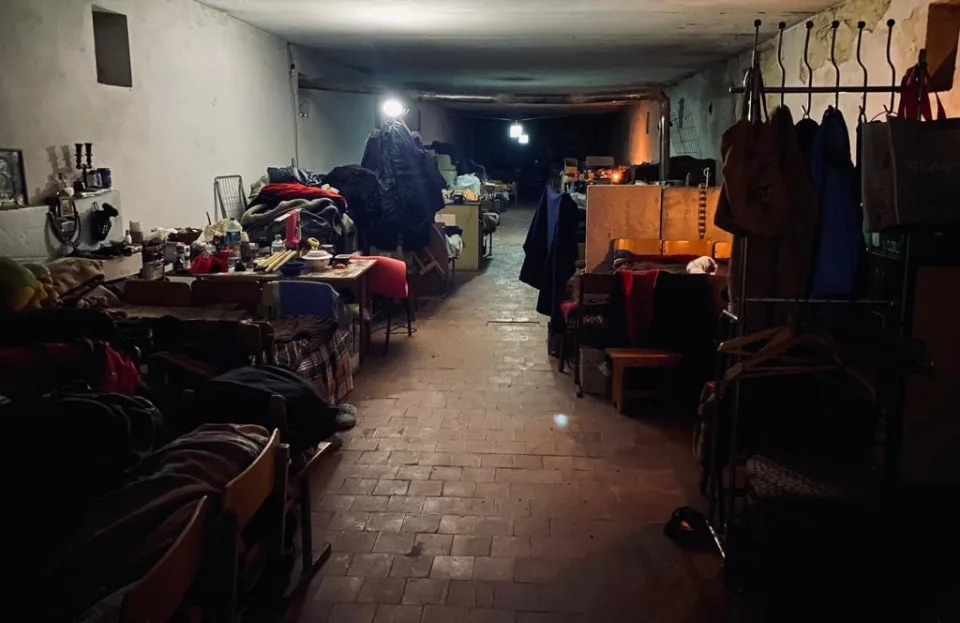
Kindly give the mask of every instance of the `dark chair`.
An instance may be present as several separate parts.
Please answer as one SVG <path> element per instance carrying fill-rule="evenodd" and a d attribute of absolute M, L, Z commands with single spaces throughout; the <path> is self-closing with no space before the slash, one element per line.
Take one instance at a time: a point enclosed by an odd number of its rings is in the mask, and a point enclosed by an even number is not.
<path fill-rule="evenodd" d="M 583 393 L 581 380 L 580 359 L 580 347 L 584 345 L 600 348 L 606 348 L 606 332 L 608 327 L 609 307 L 612 294 L 619 282 L 618 274 L 596 273 L 582 273 L 579 282 L 579 293 L 575 302 L 566 306 L 565 313 L 566 322 L 565 329 L 561 336 L 559 359 L 559 371 L 564 372 L 567 340 L 572 337 L 574 358 L 574 381 L 577 386 L 577 395 L 581 398 Z M 585 326 L 584 319 L 588 317 L 598 317 L 604 320 L 600 326 Z"/>

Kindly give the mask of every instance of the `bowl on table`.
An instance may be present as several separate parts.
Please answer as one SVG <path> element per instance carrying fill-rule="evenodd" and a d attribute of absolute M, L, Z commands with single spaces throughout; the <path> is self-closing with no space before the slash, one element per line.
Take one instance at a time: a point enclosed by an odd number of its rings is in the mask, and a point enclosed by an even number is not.
<path fill-rule="evenodd" d="M 285 276 L 290 277 L 298 276 L 303 273 L 306 267 L 306 263 L 298 260 L 292 260 L 280 267 L 279 272 Z"/>
<path fill-rule="evenodd" d="M 329 252 L 322 250 L 315 250 L 307 253 L 302 258 L 310 272 L 319 272 L 325 270 L 329 265 L 333 257 Z"/>

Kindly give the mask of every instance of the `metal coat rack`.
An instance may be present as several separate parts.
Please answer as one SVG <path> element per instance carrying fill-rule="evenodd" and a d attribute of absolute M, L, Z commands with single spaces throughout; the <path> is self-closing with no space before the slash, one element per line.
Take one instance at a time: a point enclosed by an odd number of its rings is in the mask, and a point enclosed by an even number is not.
<path fill-rule="evenodd" d="M 812 94 L 835 94 L 834 106 L 838 105 L 841 94 L 857 94 L 861 96 L 859 120 L 866 122 L 866 96 L 871 93 L 888 93 L 890 97 L 889 114 L 894 111 L 894 95 L 902 90 L 896 81 L 896 69 L 891 58 L 891 42 L 895 21 L 891 18 L 887 23 L 886 58 L 891 71 L 891 83 L 886 85 L 870 85 L 867 67 L 862 63 L 861 50 L 865 21 L 858 22 L 857 61 L 862 71 L 863 81 L 859 86 L 841 84 L 840 69 L 835 57 L 837 31 L 841 22 L 833 20 L 831 27 L 830 61 L 836 77 L 832 86 L 813 86 L 813 70 L 809 62 L 809 45 L 813 22 L 806 22 L 803 62 L 808 74 L 808 84 L 804 86 L 786 86 L 782 53 L 783 33 L 787 25 L 781 21 L 778 26 L 777 61 L 781 73 L 780 86 L 764 87 L 759 65 L 759 39 L 760 19 L 754 22 L 755 33 L 751 67 L 746 73 L 743 85 L 729 88 L 731 93 L 746 94 L 745 108 L 749 121 L 761 121 L 759 111 L 766 108 L 765 94 L 780 94 L 782 106 L 784 94 L 807 94 L 807 104 L 804 108 L 804 117 L 811 116 Z M 738 440 L 741 411 L 740 381 L 732 381 L 728 429 L 729 447 L 721 449 L 718 432 L 722 423 L 719 405 L 712 421 L 712 436 L 709 461 L 712 472 L 707 483 L 708 509 L 704 524 L 719 553 L 726 559 L 731 526 L 736 519 L 737 501 L 745 492 L 738 481 L 737 467 L 743 463 Z M 912 260 L 911 236 L 907 232 L 903 237 L 901 260 L 903 273 L 900 296 L 889 299 L 856 299 L 752 297 L 746 296 L 748 240 L 744 237 L 739 250 L 742 259 L 738 276 L 740 299 L 732 301 L 732 311 L 723 311 L 722 320 L 729 322 L 733 328 L 732 338 L 741 336 L 746 325 L 748 305 L 847 306 L 873 307 L 897 313 L 895 319 L 901 331 L 907 334 L 911 322 L 912 295 L 916 272 Z M 892 480 L 898 468 L 901 432 L 902 390 L 897 412 L 887 412 L 887 444 L 884 471 L 887 480 Z M 921 49 L 918 56 L 918 105 L 924 97 L 923 78 L 926 74 L 926 51 Z M 917 118 L 922 107 L 917 105 Z M 727 456 L 718 461 L 723 452 Z"/>
<path fill-rule="evenodd" d="M 835 84 L 831 86 L 813 86 L 813 69 L 809 62 L 809 45 L 814 23 L 808 20 L 805 25 L 806 31 L 803 58 L 803 62 L 808 74 L 808 85 L 785 85 L 785 71 L 782 59 L 782 37 L 787 24 L 781 21 L 778 26 L 778 46 L 777 50 L 778 64 L 781 74 L 781 82 L 779 87 L 768 87 L 763 89 L 766 94 L 837 94 L 837 102 L 840 93 L 855 93 L 865 95 L 871 93 L 890 93 L 890 109 L 893 107 L 894 95 L 902 90 L 896 81 L 896 69 L 891 57 L 891 43 L 895 20 L 889 19 L 887 23 L 886 59 L 891 71 L 891 83 L 886 85 L 870 85 L 867 69 L 862 62 L 860 52 L 862 46 L 863 34 L 866 24 L 862 21 L 858 22 L 857 59 L 863 73 L 863 83 L 859 85 L 840 85 L 840 70 L 835 56 L 837 32 L 841 23 L 835 19 L 831 25 L 831 38 L 830 61 L 835 73 Z M 753 51 L 753 68 L 759 72 L 759 30 L 762 22 L 758 20 L 754 21 L 755 41 Z M 743 94 L 749 89 L 744 85 L 730 87 L 729 92 L 733 94 Z"/>

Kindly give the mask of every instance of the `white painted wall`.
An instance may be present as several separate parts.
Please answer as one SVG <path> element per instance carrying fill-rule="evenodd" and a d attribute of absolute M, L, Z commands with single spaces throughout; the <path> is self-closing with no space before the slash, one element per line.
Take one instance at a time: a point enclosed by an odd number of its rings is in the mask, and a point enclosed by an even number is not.
<path fill-rule="evenodd" d="M 212 180 L 215 175 L 241 173 L 247 183 L 260 176 L 268 165 L 288 164 L 294 155 L 293 93 L 290 86 L 285 42 L 193 0 L 97 0 L 97 6 L 126 14 L 128 18 L 134 88 L 129 89 L 97 84 L 90 1 L 80 0 L 3 0 L 0 28 L 0 146 L 23 148 L 30 202 L 38 201 L 58 172 L 72 169 L 66 149 L 76 142 L 93 142 L 95 165 L 112 167 L 114 184 L 124 196 L 124 216 L 148 226 L 202 225 L 213 208 Z"/>
<path fill-rule="evenodd" d="M 862 73 L 856 61 L 856 23 L 862 19 L 867 23 L 862 46 L 862 59 L 867 67 L 871 84 L 890 83 L 890 73 L 885 54 L 887 19 L 892 18 L 897 22 L 893 30 L 892 57 L 899 79 L 907 68 L 916 63 L 918 51 L 925 43 L 928 0 L 849 0 L 843 4 L 815 16 L 809 54 L 815 85 L 832 86 L 835 82 L 835 73 L 830 62 L 830 23 L 835 19 L 842 21 L 837 36 L 836 53 L 842 84 L 862 84 Z M 682 97 L 695 125 L 703 157 L 720 159 L 720 141 L 722 134 L 738 117 L 741 97 L 728 94 L 728 87 L 742 82 L 743 72 L 750 64 L 750 53 L 744 53 L 682 82 L 668 91 L 672 101 L 672 112 L 675 119 Z M 802 22 L 784 32 L 783 54 L 787 85 L 807 84 L 807 74 L 802 62 L 806 30 Z M 779 85 L 780 73 L 776 61 L 776 38 L 765 42 L 761 57 L 761 67 L 766 85 Z M 853 142 L 861 100 L 859 95 L 840 95 L 840 108 L 848 124 Z M 960 72 L 957 73 L 952 91 L 940 94 L 948 116 L 960 116 Z M 867 99 L 867 117 L 872 119 L 883 113 L 883 106 L 889 106 L 889 96 L 873 94 Z M 815 95 L 812 103 L 813 117 L 819 121 L 826 107 L 835 103 L 833 95 Z M 802 115 L 801 106 L 806 104 L 806 95 L 787 95 L 785 101 L 798 120 Z M 771 112 L 779 102 L 779 96 L 768 96 L 768 108 Z M 743 26 L 745 33 L 753 27 L 746 22 Z"/>
<path fill-rule="evenodd" d="M 366 140 L 375 127 L 377 111 L 377 97 L 372 95 L 312 90 L 300 90 L 300 98 L 306 102 L 308 118 L 299 119 L 299 163 L 302 168 L 324 173 L 339 165 L 360 164 Z"/>
<path fill-rule="evenodd" d="M 410 107 L 406 120 L 411 129 L 417 130 L 416 124 L 419 119 L 419 132 L 425 145 L 430 145 L 433 141 L 446 142 L 452 142 L 453 135 L 452 122 L 446 110 L 439 104 L 432 102 L 414 102 Z"/>

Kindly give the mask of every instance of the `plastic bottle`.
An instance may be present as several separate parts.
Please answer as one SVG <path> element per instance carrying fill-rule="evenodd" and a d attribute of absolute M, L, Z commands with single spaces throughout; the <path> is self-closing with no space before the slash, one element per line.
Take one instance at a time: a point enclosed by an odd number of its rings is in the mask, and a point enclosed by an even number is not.
<path fill-rule="evenodd" d="M 240 240 L 241 242 L 242 227 L 236 219 L 230 219 L 225 228 L 225 234 L 223 244 L 226 246 L 239 248 Z"/>
<path fill-rule="evenodd" d="M 279 253 L 284 251 L 286 247 L 284 243 L 280 234 L 276 234 L 274 239 L 270 247 L 271 254 Z"/>
<path fill-rule="evenodd" d="M 240 248 L 242 228 L 236 219 L 230 219 L 226 226 L 222 246 L 228 250 L 227 260 L 230 267 L 234 266 L 241 258 Z"/>

